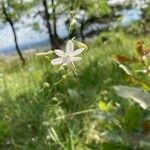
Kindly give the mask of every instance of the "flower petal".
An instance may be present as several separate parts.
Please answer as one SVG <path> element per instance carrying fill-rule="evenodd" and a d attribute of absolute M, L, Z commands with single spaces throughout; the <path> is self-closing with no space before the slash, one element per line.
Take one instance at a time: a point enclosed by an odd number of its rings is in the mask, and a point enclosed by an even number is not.
<path fill-rule="evenodd" d="M 65 56 L 65 52 L 61 50 L 56 49 L 55 51 L 54 51 L 56 55 L 60 57 L 64 57 Z"/>
<path fill-rule="evenodd" d="M 68 63 L 66 64 L 70 63 L 82 60 L 82 58 L 80 57 L 70 57 L 68 58 L 64 61 Z"/>
<path fill-rule="evenodd" d="M 52 65 L 59 65 L 63 63 L 63 58 L 55 58 L 57 59 L 53 59 L 51 62 Z"/>
<path fill-rule="evenodd" d="M 70 40 L 69 39 L 66 45 L 66 52 L 67 54 L 71 54 L 72 53 L 74 49 L 74 45 L 72 41 Z"/>
<path fill-rule="evenodd" d="M 64 65 L 68 65 L 70 63 L 82 60 L 82 58 L 78 57 L 65 57 L 67 58 L 63 58 L 63 60 L 62 64 Z"/>
<path fill-rule="evenodd" d="M 72 56 L 71 61 L 74 62 L 82 60 L 82 58 L 80 57 L 73 57 Z"/>
<path fill-rule="evenodd" d="M 80 48 L 82 49 L 78 49 L 72 52 L 71 56 L 76 56 L 83 52 L 84 50 L 84 48 Z"/>

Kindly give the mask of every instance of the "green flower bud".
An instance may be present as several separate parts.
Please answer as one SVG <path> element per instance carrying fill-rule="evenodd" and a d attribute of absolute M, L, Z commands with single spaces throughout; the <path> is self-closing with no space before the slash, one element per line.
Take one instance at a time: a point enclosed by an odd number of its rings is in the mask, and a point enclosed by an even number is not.
<path fill-rule="evenodd" d="M 75 28 L 76 24 L 76 22 L 77 22 L 75 18 L 73 18 L 70 23 L 69 30 L 73 30 Z"/>
<path fill-rule="evenodd" d="M 74 41 L 76 45 L 80 48 L 84 48 L 86 51 L 88 48 L 84 43 L 76 41 L 77 40 L 73 40 L 73 43 Z"/>
<path fill-rule="evenodd" d="M 71 11 L 70 14 L 71 17 L 73 18 L 75 14 L 75 12 L 73 11 Z"/>
<path fill-rule="evenodd" d="M 67 79 L 67 75 L 64 75 L 63 74 L 62 79 L 66 80 Z"/>
<path fill-rule="evenodd" d="M 52 101 L 58 101 L 58 100 L 55 96 L 54 98 L 53 96 Z"/>
<path fill-rule="evenodd" d="M 55 97 L 53 97 L 51 101 L 53 105 L 54 104 L 58 104 L 59 100 Z"/>
<path fill-rule="evenodd" d="M 45 82 L 43 85 L 43 89 L 49 89 L 50 87 L 49 83 Z"/>

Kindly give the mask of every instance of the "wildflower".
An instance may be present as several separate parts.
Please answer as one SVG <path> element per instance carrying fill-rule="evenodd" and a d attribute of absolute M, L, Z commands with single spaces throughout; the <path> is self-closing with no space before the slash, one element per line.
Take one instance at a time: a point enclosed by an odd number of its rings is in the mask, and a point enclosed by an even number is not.
<path fill-rule="evenodd" d="M 51 63 L 53 65 L 67 65 L 71 63 L 73 66 L 74 64 L 74 62 L 82 60 L 82 59 L 83 58 L 79 57 L 76 56 L 83 52 L 84 48 L 79 48 L 81 49 L 74 50 L 74 45 L 72 41 L 70 40 L 69 40 L 66 45 L 66 51 L 60 50 L 56 50 L 54 51 L 55 53 L 58 57 L 58 58 L 52 60 Z"/>

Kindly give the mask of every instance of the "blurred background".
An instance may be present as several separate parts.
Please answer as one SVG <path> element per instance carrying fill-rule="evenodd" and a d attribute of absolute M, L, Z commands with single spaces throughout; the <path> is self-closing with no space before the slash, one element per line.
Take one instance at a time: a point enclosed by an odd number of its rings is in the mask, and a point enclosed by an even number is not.
<path fill-rule="evenodd" d="M 97 35 L 102 32 L 109 31 L 117 29 L 124 30 L 125 32 L 129 32 L 133 34 L 148 33 L 149 31 L 149 4 L 148 0 L 88 0 L 80 0 L 82 1 L 74 0 L 49 0 L 45 1 L 39 0 L 1 0 L 1 6 L 0 41 L 0 50 L 1 54 L 11 53 L 15 52 L 16 48 L 14 37 L 10 21 L 12 22 L 15 32 L 17 39 L 18 46 L 20 50 L 25 50 L 38 49 L 42 47 L 56 45 L 61 45 L 66 38 L 70 36 L 74 32 L 76 37 L 81 38 L 83 42 L 85 38 L 92 36 Z M 69 30 L 69 24 L 71 20 L 70 13 L 72 11 L 74 11 L 74 18 L 76 22 L 74 22 L 75 27 L 71 34 Z M 54 42 L 51 41 L 51 38 L 56 40 Z"/>
<path fill-rule="evenodd" d="M 141 87 L 147 91 L 150 91 L 150 82 L 148 74 L 144 74 L 140 69 L 145 64 L 141 64 L 141 54 L 134 45 L 139 46 L 142 50 L 143 41 L 146 54 L 150 52 L 150 38 L 150 0 L 0 0 L 0 150 L 111 150 L 150 150 L 150 118 L 149 107 L 145 110 L 131 100 L 135 95 L 129 98 L 129 100 L 117 96 L 113 88 L 116 85 L 124 85 Z M 52 66 L 50 62 L 55 56 L 51 55 L 35 57 L 36 53 L 57 49 L 65 49 L 66 42 L 75 37 L 75 39 L 87 45 L 88 49 L 81 54 L 82 60 L 76 64 L 77 71 L 78 75 L 65 75 L 69 70 Z M 128 67 L 131 69 L 135 68 L 140 75 L 137 81 L 130 78 L 125 73 L 129 74 Z M 113 61 L 114 55 L 126 65 L 119 68 L 117 63 Z M 144 95 L 140 100 L 140 95 L 142 93 L 139 89 L 135 92 L 139 96 L 140 102 L 145 98 L 149 100 L 149 94 Z M 143 40 L 139 45 L 135 44 L 137 40 Z M 149 74 L 149 65 L 147 68 Z M 134 64 L 130 68 L 130 64 Z"/>

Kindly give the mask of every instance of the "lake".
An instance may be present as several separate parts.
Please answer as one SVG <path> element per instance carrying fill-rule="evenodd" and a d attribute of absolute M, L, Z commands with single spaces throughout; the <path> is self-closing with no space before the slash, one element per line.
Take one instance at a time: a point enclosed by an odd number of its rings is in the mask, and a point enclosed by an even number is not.
<path fill-rule="evenodd" d="M 21 50 L 25 50 L 32 49 L 32 48 L 36 49 L 40 48 L 44 46 L 48 46 L 49 44 L 49 38 L 46 30 L 44 26 L 43 22 L 41 18 L 38 18 L 34 21 L 37 21 L 40 25 L 41 31 L 36 31 L 30 26 L 27 27 L 22 24 L 16 24 L 17 35 L 18 39 L 19 46 Z M 7 23 L 5 26 L 1 26 L 0 29 L 0 53 L 3 54 L 7 53 L 15 52 L 15 46 L 12 32 L 10 27 Z M 127 10 L 126 9 L 119 13 L 123 16 L 122 21 L 122 25 L 127 27 L 132 21 L 140 19 L 140 17 L 141 13 L 135 9 Z M 63 16 L 61 20 L 60 18 L 57 23 L 57 30 L 59 37 L 63 38 L 67 36 L 68 35 L 68 31 L 66 26 L 65 24 L 66 18 L 64 17 Z M 32 20 L 31 18 L 30 20 L 24 17 L 23 20 L 29 23 L 30 22 L 31 24 Z M 98 27 L 97 23 L 96 25 L 92 27 Z M 98 26 L 101 27 L 101 25 Z"/>

